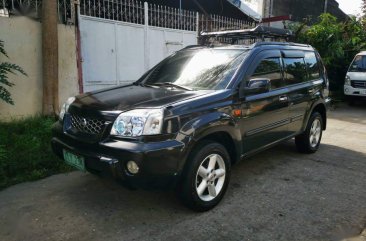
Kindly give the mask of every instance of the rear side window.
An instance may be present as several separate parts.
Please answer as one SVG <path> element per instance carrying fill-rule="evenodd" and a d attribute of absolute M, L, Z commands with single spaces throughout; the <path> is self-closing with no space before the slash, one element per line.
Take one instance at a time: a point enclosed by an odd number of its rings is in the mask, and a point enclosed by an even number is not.
<path fill-rule="evenodd" d="M 305 52 L 305 61 L 307 68 L 309 76 L 309 80 L 313 80 L 321 78 L 320 77 L 319 64 L 315 54 L 314 52 Z"/>
<path fill-rule="evenodd" d="M 285 75 L 285 81 L 286 85 L 291 85 L 301 83 L 307 81 L 307 75 L 306 66 L 304 60 L 304 58 L 284 58 L 283 61 L 284 61 Z"/>
<path fill-rule="evenodd" d="M 276 89 L 284 86 L 282 75 L 281 68 L 280 58 L 266 58 L 268 59 L 263 59 L 259 64 L 251 77 L 251 79 L 258 78 L 264 79 L 265 78 L 270 80 L 271 86 L 272 89 Z"/>

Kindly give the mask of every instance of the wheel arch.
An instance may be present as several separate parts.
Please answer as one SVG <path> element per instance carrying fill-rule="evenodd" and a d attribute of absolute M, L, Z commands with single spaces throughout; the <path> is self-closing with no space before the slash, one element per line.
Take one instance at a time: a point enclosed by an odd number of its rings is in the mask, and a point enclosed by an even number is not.
<path fill-rule="evenodd" d="M 305 130 L 309 120 L 311 116 L 314 112 L 318 112 L 322 116 L 323 122 L 323 130 L 326 130 L 327 126 L 327 111 L 326 104 L 322 102 L 315 102 L 312 107 L 308 113 L 305 120 L 303 124 L 303 126 L 302 130 Z"/>
<path fill-rule="evenodd" d="M 186 144 L 185 157 L 180 165 L 179 169 L 183 171 L 187 165 L 189 157 L 192 152 L 197 145 L 202 142 L 209 140 L 214 141 L 221 144 L 225 147 L 229 154 L 231 159 L 232 164 L 237 162 L 240 158 L 242 150 L 241 136 L 240 131 L 237 127 L 236 121 L 230 116 L 224 113 L 212 113 L 202 116 L 194 120 L 190 120 L 191 124 L 186 125 L 182 128 L 181 133 L 186 135 L 190 137 L 190 142 Z"/>
<path fill-rule="evenodd" d="M 222 131 L 217 131 L 206 135 L 202 137 L 196 141 L 197 144 L 204 141 L 213 141 L 218 143 L 224 146 L 228 152 L 229 155 L 231 159 L 231 163 L 233 164 L 237 162 L 240 156 L 239 154 L 238 156 L 238 148 L 235 143 L 234 139 L 232 137 L 228 132 Z"/>
<path fill-rule="evenodd" d="M 312 113 L 316 112 L 320 113 L 321 117 L 322 115 L 323 123 L 323 130 L 326 130 L 327 124 L 327 113 L 326 109 L 325 104 L 319 103 L 321 104 L 318 104 L 313 108 Z"/>

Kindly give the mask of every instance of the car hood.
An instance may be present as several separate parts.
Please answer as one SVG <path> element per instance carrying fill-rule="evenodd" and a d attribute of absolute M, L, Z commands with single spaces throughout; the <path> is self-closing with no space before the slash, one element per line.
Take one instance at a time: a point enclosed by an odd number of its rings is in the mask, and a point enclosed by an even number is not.
<path fill-rule="evenodd" d="M 366 81 L 366 72 L 348 72 L 347 74 L 350 78 L 352 80 L 357 80 Z"/>
<path fill-rule="evenodd" d="M 75 103 L 74 101 L 73 106 L 83 109 L 90 109 L 100 111 L 123 111 L 138 108 L 155 108 L 167 106 L 185 100 L 193 98 L 213 92 L 212 90 L 190 91 L 180 90 L 168 88 L 161 88 L 149 87 L 134 85 L 126 85 L 128 86 L 123 86 L 99 91 L 91 92 L 77 97 Z"/>

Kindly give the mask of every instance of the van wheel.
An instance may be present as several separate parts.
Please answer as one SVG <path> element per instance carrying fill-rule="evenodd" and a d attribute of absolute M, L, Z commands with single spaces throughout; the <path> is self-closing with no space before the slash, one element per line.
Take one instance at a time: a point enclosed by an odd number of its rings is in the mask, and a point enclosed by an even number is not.
<path fill-rule="evenodd" d="M 317 112 L 314 112 L 311 116 L 308 122 L 305 132 L 295 137 L 295 141 L 298 151 L 304 153 L 312 153 L 316 152 L 319 148 L 322 136 L 323 124 L 323 120 L 321 114 Z"/>
<path fill-rule="evenodd" d="M 183 174 L 181 183 L 177 190 L 179 196 L 185 205 L 196 211 L 206 211 L 211 209 L 219 203 L 223 197 L 226 191 L 229 182 L 231 165 L 230 164 L 230 157 L 225 147 L 218 143 L 211 141 L 204 141 L 197 146 L 191 154 L 187 162 L 189 162 L 187 167 Z"/>
<path fill-rule="evenodd" d="M 349 99 L 348 101 L 348 105 L 351 106 L 355 106 L 356 102 L 355 99 Z"/>
<path fill-rule="evenodd" d="M 349 106 L 354 106 L 355 104 L 355 97 L 351 96 L 346 96 L 346 100 Z"/>

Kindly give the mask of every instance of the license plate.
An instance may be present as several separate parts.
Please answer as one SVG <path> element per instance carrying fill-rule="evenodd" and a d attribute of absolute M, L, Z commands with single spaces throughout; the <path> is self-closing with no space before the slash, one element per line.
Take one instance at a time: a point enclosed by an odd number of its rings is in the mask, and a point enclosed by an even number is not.
<path fill-rule="evenodd" d="M 85 162 L 83 157 L 76 155 L 65 150 L 63 150 L 63 154 L 65 162 L 70 165 L 78 169 L 78 170 L 85 171 Z"/>

